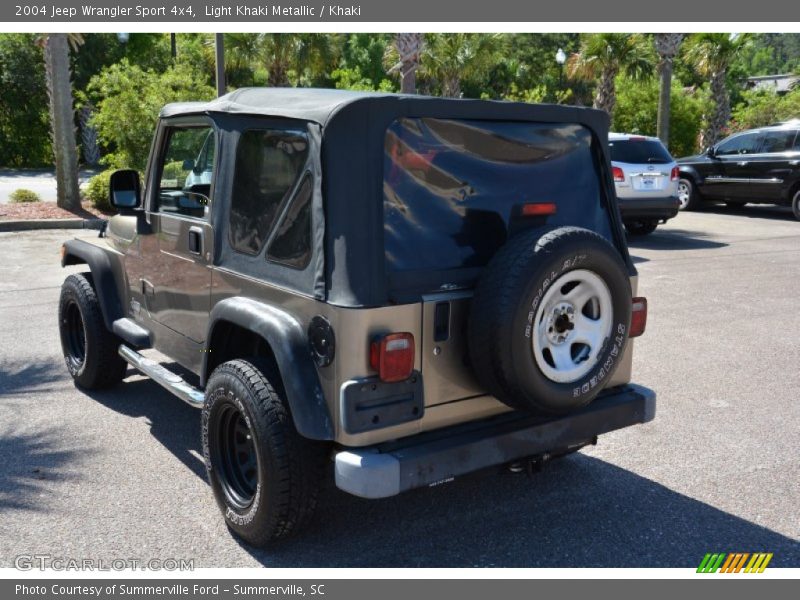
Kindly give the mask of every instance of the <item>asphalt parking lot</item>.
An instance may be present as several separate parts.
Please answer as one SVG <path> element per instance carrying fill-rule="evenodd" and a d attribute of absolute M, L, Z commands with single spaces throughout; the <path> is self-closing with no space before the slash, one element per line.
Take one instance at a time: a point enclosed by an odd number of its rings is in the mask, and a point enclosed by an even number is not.
<path fill-rule="evenodd" d="M 652 235 L 631 242 L 631 251 L 640 273 L 640 291 L 650 302 L 648 332 L 635 343 L 634 379 L 659 393 L 656 421 L 601 437 L 599 445 L 551 464 L 536 476 L 485 473 L 387 500 L 365 501 L 339 492 L 328 481 L 313 529 L 269 550 L 254 551 L 237 543 L 226 531 L 207 484 L 200 454 L 200 413 L 135 373 L 113 391 L 87 394 L 75 389 L 62 363 L 56 323 L 57 298 L 65 273 L 59 266 L 58 246 L 65 237 L 97 235 L 89 231 L 0 233 L 0 566 L 12 566 L 18 554 L 44 554 L 73 558 L 193 558 L 197 567 L 363 567 L 420 566 L 695 567 L 706 552 L 774 552 L 771 566 L 800 567 L 800 317 L 800 226 L 785 209 L 749 207 L 682 214 Z"/>

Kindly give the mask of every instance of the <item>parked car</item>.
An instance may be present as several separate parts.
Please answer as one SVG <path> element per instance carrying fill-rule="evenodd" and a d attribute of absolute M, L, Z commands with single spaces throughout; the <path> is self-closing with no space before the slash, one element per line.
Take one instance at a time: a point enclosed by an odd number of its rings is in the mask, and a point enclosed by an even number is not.
<path fill-rule="evenodd" d="M 633 235 L 644 235 L 654 232 L 659 223 L 664 223 L 678 214 L 678 167 L 666 148 L 658 138 L 613 132 L 608 135 L 613 176 L 619 207 L 626 230 Z"/>
<path fill-rule="evenodd" d="M 136 171 L 122 170 L 111 175 L 110 200 L 120 213 L 110 219 L 105 237 L 68 241 L 63 245 L 62 265 L 85 264 L 87 272 L 68 275 L 62 289 L 58 317 L 66 367 L 80 388 L 95 389 L 120 383 L 129 364 L 202 412 L 202 450 L 211 487 L 228 527 L 253 546 L 290 534 L 312 515 L 325 468 L 333 469 L 337 487 L 364 498 L 384 498 L 413 488 L 443 484 L 464 473 L 508 462 L 542 462 L 596 442 L 597 435 L 654 419 L 655 393 L 631 382 L 632 338 L 644 332 L 647 302 L 636 296 L 637 273 L 629 255 L 617 209 L 608 159 L 606 113 L 592 109 L 325 90 L 241 89 L 215 101 L 170 104 L 161 113 L 143 186 Z M 194 161 L 211 136 L 215 149 L 211 175 L 205 211 L 183 200 L 184 182 L 162 177 L 166 165 Z M 165 362 L 157 362 L 145 352 L 152 347 Z"/>
<path fill-rule="evenodd" d="M 731 206 L 742 206 L 748 203 L 764 203 L 791 206 L 795 218 L 800 219 L 800 121 L 794 120 L 772 126 L 750 130 L 734 134 L 706 150 L 704 154 L 678 159 L 680 172 L 679 195 L 682 210 L 691 210 L 697 208 L 705 201 L 721 201 Z"/>

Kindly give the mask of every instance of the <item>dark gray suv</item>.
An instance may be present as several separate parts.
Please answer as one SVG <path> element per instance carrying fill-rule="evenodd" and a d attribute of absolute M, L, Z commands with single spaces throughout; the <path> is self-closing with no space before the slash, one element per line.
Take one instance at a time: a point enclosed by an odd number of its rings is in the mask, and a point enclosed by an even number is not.
<path fill-rule="evenodd" d="M 679 159 L 680 180 L 678 192 L 682 210 L 690 210 L 698 207 L 704 200 L 721 201 L 733 206 L 742 206 L 748 203 L 764 203 L 791 206 L 795 217 L 800 221 L 800 119 L 772 126 L 746 131 L 734 134 L 706 150 L 703 154 Z"/>

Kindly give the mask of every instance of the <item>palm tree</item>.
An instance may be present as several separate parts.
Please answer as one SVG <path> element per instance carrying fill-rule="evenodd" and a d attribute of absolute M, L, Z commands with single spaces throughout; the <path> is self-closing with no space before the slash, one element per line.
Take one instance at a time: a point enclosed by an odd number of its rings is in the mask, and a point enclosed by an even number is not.
<path fill-rule="evenodd" d="M 292 85 L 290 75 L 294 75 L 296 84 L 308 84 L 326 78 L 337 58 L 340 50 L 338 36 L 327 34 L 312 33 L 298 34 L 272 33 L 263 35 L 261 46 L 268 73 L 268 85 L 277 87 Z"/>
<path fill-rule="evenodd" d="M 401 81 L 401 94 L 416 94 L 416 73 L 420 65 L 420 56 L 424 42 L 424 36 L 420 33 L 400 33 L 395 35 L 393 42 L 387 49 L 385 61 L 392 64 L 387 73 L 399 72 Z"/>
<path fill-rule="evenodd" d="M 654 37 L 654 45 L 659 58 L 657 69 L 660 75 L 660 89 L 657 122 L 657 136 L 661 139 L 665 146 L 668 146 L 669 139 L 671 87 L 673 68 L 673 61 L 686 34 L 678 33 L 656 33 Z"/>
<path fill-rule="evenodd" d="M 462 95 L 461 85 L 464 80 L 482 76 L 495 64 L 503 42 L 503 35 L 497 34 L 454 33 L 456 34 L 427 34 L 421 62 L 421 73 L 441 86 L 441 95 L 448 97 L 458 97 Z"/>
<path fill-rule="evenodd" d="M 57 206 L 70 210 L 80 209 L 81 203 L 78 175 L 78 156 L 76 142 L 70 62 L 70 44 L 75 50 L 84 41 L 80 34 L 52 33 L 40 36 L 36 42 L 44 49 L 46 76 L 53 147 L 56 170 L 57 192 Z"/>
<path fill-rule="evenodd" d="M 568 72 L 571 77 L 586 79 L 599 79 L 592 106 L 612 114 L 616 103 L 615 77 L 622 72 L 632 78 L 641 78 L 651 74 L 653 66 L 653 58 L 650 46 L 641 34 L 600 33 L 586 36 L 582 41 L 579 51 L 571 56 L 568 62 Z"/>
<path fill-rule="evenodd" d="M 225 33 L 224 37 L 225 53 L 225 66 L 227 77 L 235 88 L 242 84 L 255 85 L 255 74 L 252 67 L 261 56 L 261 40 L 259 34 L 253 33 Z"/>
<path fill-rule="evenodd" d="M 738 54 L 749 42 L 750 38 L 749 34 L 699 33 L 691 36 L 685 46 L 684 57 L 688 63 L 692 65 L 698 74 L 709 79 L 714 110 L 702 135 L 702 146 L 714 145 L 723 135 L 731 115 L 730 97 L 727 85 L 727 74 L 729 68 Z"/>

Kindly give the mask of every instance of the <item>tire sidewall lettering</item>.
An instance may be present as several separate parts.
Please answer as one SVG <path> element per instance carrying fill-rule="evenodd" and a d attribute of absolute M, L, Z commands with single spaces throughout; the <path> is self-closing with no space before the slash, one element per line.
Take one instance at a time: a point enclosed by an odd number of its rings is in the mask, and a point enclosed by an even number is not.
<path fill-rule="evenodd" d="M 222 386 L 218 386 L 207 395 L 205 408 L 202 421 L 202 433 L 204 441 L 203 448 L 203 454 L 209 478 L 214 486 L 219 488 L 219 493 L 221 498 L 225 497 L 220 485 L 216 480 L 210 448 L 212 439 L 210 429 L 214 420 L 213 415 L 216 406 L 222 401 L 231 403 L 239 410 L 253 436 L 256 446 L 260 448 L 259 441 L 249 413 L 246 409 L 245 405 L 233 390 L 227 390 Z M 252 502 L 244 511 L 238 511 L 229 506 L 225 500 L 224 518 L 236 526 L 246 526 L 257 518 L 262 500 L 262 478 L 259 476 Z M 257 452 L 257 458 L 259 474 L 261 471 L 261 459 L 260 452 Z"/>

